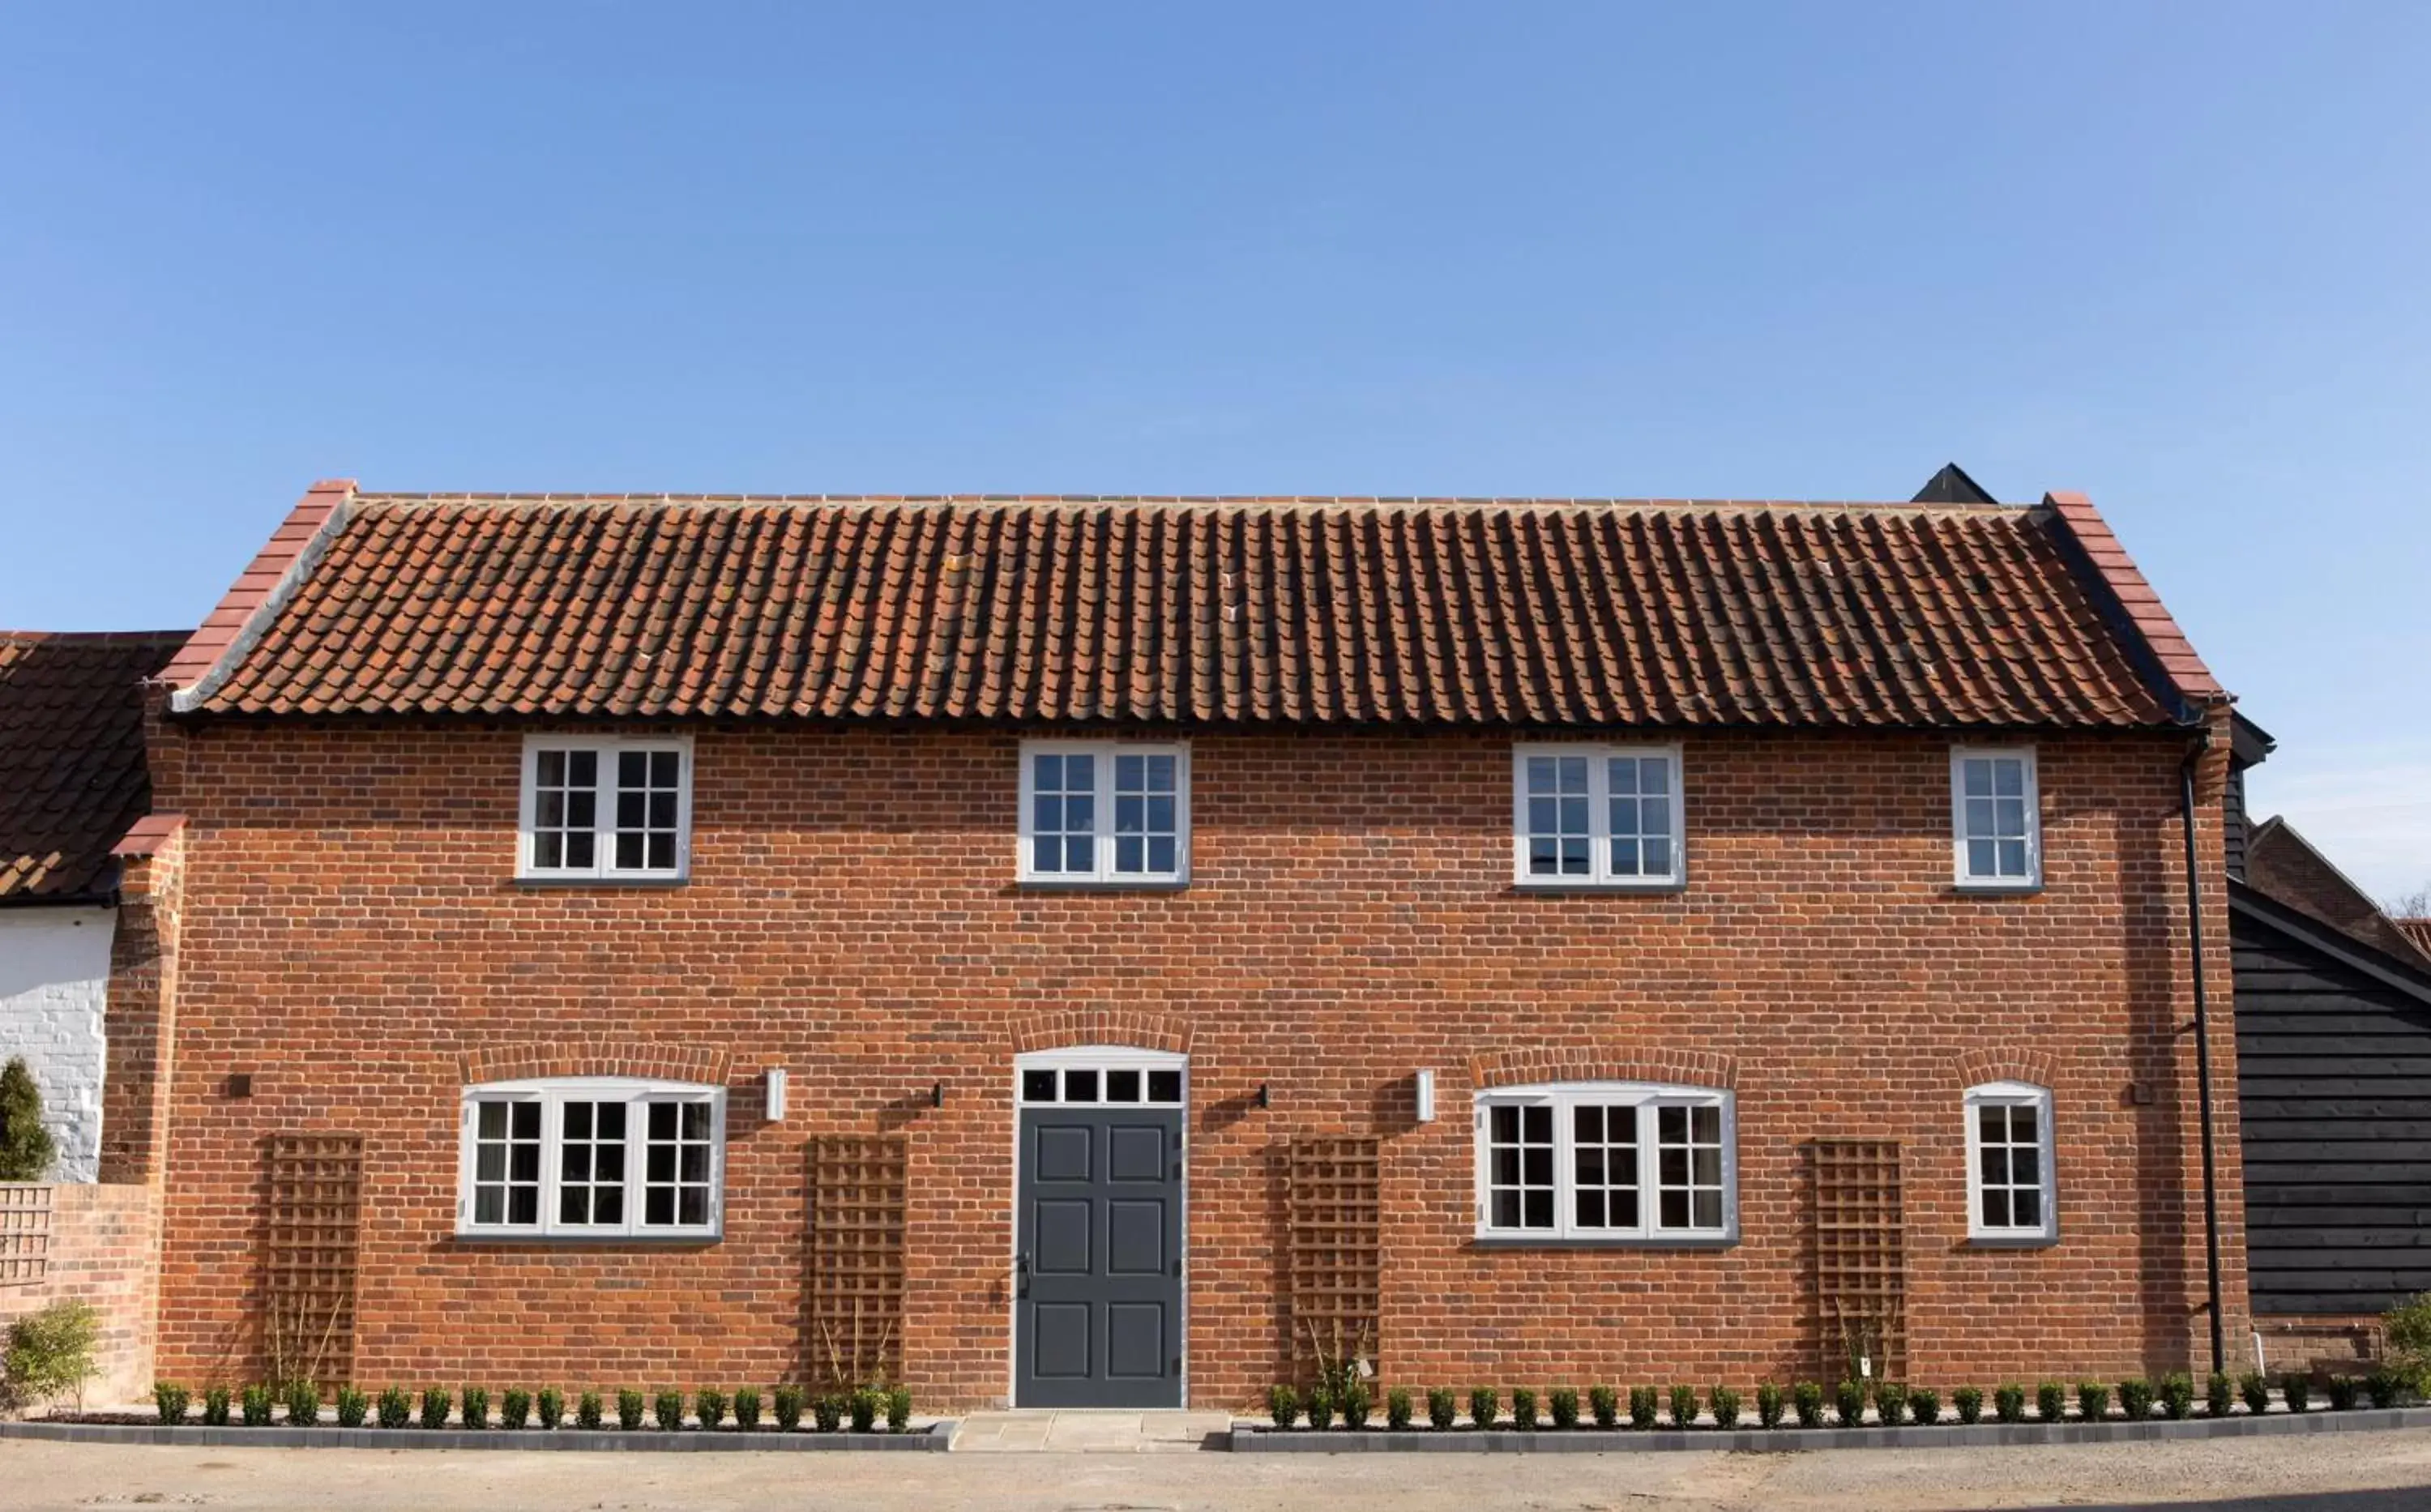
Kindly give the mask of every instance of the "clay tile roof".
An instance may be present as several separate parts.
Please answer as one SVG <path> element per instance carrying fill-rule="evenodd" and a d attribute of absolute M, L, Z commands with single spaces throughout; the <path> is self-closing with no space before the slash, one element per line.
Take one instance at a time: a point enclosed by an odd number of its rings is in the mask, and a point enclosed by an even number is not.
<path fill-rule="evenodd" d="M 115 876 L 110 848 L 149 807 L 140 682 L 155 675 L 188 638 L 187 632 L 82 634 L 0 631 L 0 904 L 97 898 L 108 894 Z"/>
<path fill-rule="evenodd" d="M 180 710 L 255 714 L 605 714 L 1188 722 L 1700 726 L 2150 727 L 2182 718 L 2192 686 L 2171 684 L 2136 637 L 2159 608 L 2116 596 L 2134 571 L 2106 531 L 2089 553 L 2060 510 L 1993 505 L 1368 498 L 440 496 L 360 494 L 317 485 L 176 666 Z"/>

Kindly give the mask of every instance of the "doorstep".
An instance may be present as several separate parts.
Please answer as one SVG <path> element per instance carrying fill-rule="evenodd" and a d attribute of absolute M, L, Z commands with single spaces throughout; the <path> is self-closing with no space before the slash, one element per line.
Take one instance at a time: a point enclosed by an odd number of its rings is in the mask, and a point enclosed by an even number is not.
<path fill-rule="evenodd" d="M 729 1430 L 670 1432 L 655 1430 L 521 1429 L 401 1429 L 267 1426 L 262 1427 L 55 1422 L 38 1421 L 0 1422 L 0 1437 L 126 1445 L 180 1445 L 228 1448 L 641 1452 L 941 1452 L 948 1446 L 956 1424 L 942 1420 L 929 1428 L 903 1433 Z"/>
<path fill-rule="evenodd" d="M 1086 1409 L 1014 1409 L 971 1413 L 964 1418 L 949 1445 L 954 1452 L 989 1453 L 1172 1453 L 1228 1447 L 1232 1426 L 1232 1414 L 1222 1411 Z"/>
<path fill-rule="evenodd" d="M 2431 1405 L 2406 1408 L 2332 1410 L 2172 1420 L 1957 1425 L 1842 1428 L 1582 1430 L 1456 1429 L 1283 1430 L 1242 1423 L 1232 1430 L 1229 1446 L 1235 1453 L 1475 1452 L 1480 1453 L 1778 1452 L 1811 1450 L 1958 1448 L 2154 1441 L 2363 1432 L 2431 1426 Z"/>

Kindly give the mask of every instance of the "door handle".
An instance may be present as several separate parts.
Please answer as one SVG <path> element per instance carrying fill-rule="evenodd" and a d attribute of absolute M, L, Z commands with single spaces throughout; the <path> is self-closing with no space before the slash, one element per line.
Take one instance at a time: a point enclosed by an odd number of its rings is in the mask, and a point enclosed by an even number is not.
<path fill-rule="evenodd" d="M 1016 1298 L 1025 1298 L 1029 1295 L 1031 1271 L 1030 1254 L 1026 1252 L 1017 1252 L 1015 1261 L 1016 1282 Z"/>

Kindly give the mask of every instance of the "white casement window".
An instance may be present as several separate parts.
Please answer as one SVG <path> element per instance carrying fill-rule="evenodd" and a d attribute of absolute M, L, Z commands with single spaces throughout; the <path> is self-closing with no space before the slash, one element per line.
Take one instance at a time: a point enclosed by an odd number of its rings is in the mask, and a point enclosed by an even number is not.
<path fill-rule="evenodd" d="M 2051 1091 L 2026 1083 L 1999 1083 L 1970 1088 L 1965 1095 L 1969 1166 L 1970 1237 L 1982 1240 L 2047 1241 L 2056 1236 Z"/>
<path fill-rule="evenodd" d="M 1023 743 L 1021 758 L 1018 877 L 1023 881 L 1094 883 L 1181 883 L 1187 880 L 1189 854 L 1189 764 L 1186 745 L 1033 741 Z"/>
<path fill-rule="evenodd" d="M 537 880 L 581 879 L 680 881 L 688 873 L 693 752 L 689 739 L 650 739 L 537 734 L 527 739 L 523 759 L 519 877 Z"/>
<path fill-rule="evenodd" d="M 1680 748 L 1519 744 L 1514 747 L 1515 881 L 1518 885 L 1669 887 L 1685 877 L 1684 806 Z"/>
<path fill-rule="evenodd" d="M 2032 888 L 2040 884 L 2040 852 L 2036 760 L 2032 748 L 1999 749 L 1957 748 L 1952 753 L 1953 818 L 1954 882 L 1963 888 Z"/>
<path fill-rule="evenodd" d="M 465 1088 L 462 1099 L 458 1232 L 466 1236 L 599 1237 L 712 1237 L 721 1232 L 725 1090 L 716 1086 L 616 1078 L 570 1078 L 491 1084 Z"/>
<path fill-rule="evenodd" d="M 1731 1093 L 1710 1089 L 1633 1083 L 1580 1083 L 1497 1089 L 1478 1094 L 1476 1113 L 1477 1233 L 1480 1237 L 1611 1241 L 1735 1238 L 1736 1232 L 1734 1100 Z"/>

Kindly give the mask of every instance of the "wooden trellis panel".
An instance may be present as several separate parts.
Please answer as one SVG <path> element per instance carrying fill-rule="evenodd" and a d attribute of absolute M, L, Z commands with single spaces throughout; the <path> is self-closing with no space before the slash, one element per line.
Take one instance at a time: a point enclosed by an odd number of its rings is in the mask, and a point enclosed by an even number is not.
<path fill-rule="evenodd" d="M 1847 1373 L 1850 1337 L 1864 1330 L 1876 1378 L 1903 1380 L 1907 1362 L 1904 1306 L 1904 1231 L 1900 1147 L 1897 1141 L 1818 1140 L 1810 1147 L 1814 1178 L 1816 1248 L 1817 1348 L 1823 1380 L 1836 1380 Z"/>
<path fill-rule="evenodd" d="M 814 1380 L 846 1386 L 901 1379 L 908 1140 L 901 1134 L 820 1136 L 811 1141 L 810 1371 Z"/>
<path fill-rule="evenodd" d="M 0 1184 L 0 1287 L 42 1283 L 46 1274 L 52 1214 L 52 1187 L 46 1184 Z"/>
<path fill-rule="evenodd" d="M 267 1142 L 268 1221 L 264 1258 L 262 1352 L 266 1374 L 308 1377 L 327 1386 L 352 1382 L 355 1351 L 357 1264 L 363 1141 L 358 1134 L 307 1134 L 272 1135 Z"/>
<path fill-rule="evenodd" d="M 1303 1137 L 1289 1145 L 1286 1200 L 1292 1353 L 1296 1368 L 1313 1377 L 1320 1359 L 1338 1365 L 1353 1357 L 1378 1359 L 1381 1290 L 1381 1141 L 1372 1137 Z"/>

